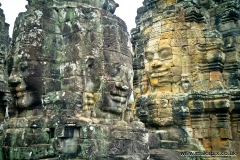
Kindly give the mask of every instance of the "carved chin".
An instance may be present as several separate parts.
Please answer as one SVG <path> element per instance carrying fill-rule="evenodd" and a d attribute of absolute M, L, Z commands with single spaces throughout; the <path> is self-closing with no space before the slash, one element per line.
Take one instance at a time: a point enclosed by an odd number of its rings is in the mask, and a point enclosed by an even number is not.
<path fill-rule="evenodd" d="M 103 105 L 105 106 L 103 106 L 103 110 L 104 110 L 115 113 L 122 113 L 123 109 L 126 108 L 126 102 L 127 98 L 117 96 L 109 95 L 111 94 L 106 94 L 104 100 L 105 101 Z"/>
<path fill-rule="evenodd" d="M 40 103 L 31 93 L 27 93 L 21 97 L 19 97 L 16 101 L 16 105 L 18 108 L 22 108 L 24 109 L 34 107 L 36 104 L 37 106 L 39 102 Z"/>
<path fill-rule="evenodd" d="M 138 116 L 138 118 L 139 118 L 141 122 L 146 123 L 148 123 L 148 119 L 150 119 L 146 116 Z"/>
<path fill-rule="evenodd" d="M 32 100 L 29 100 L 23 97 L 19 98 L 17 100 L 16 106 L 19 108 L 29 108 L 31 103 L 32 103 Z"/>
<path fill-rule="evenodd" d="M 157 77 L 155 78 L 150 78 L 150 82 L 152 86 L 162 86 L 172 83 L 172 77 Z"/>
<path fill-rule="evenodd" d="M 147 123 L 149 118 L 148 115 L 137 114 L 137 116 L 140 120 L 142 122 Z"/>
<path fill-rule="evenodd" d="M 172 117 L 168 117 L 166 118 L 153 118 L 149 119 L 148 123 L 151 125 L 163 127 L 166 126 L 172 126 L 173 124 L 173 118 Z"/>

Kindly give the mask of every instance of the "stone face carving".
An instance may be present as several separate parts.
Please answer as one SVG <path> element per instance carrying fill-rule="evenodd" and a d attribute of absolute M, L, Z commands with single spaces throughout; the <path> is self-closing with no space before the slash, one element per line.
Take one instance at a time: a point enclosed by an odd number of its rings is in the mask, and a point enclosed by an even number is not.
<path fill-rule="evenodd" d="M 148 155 L 147 133 L 142 123 L 137 121 L 130 122 L 131 109 L 129 101 L 133 88 L 132 54 L 129 47 L 129 41 L 126 24 L 119 18 L 112 14 L 118 6 L 113 0 L 94 1 L 41 1 L 29 0 L 26 12 L 20 14 L 15 23 L 14 32 L 7 63 L 9 76 L 9 85 L 14 101 L 10 107 L 11 114 L 10 118 L 4 126 L 3 143 L 3 159 L 44 159 L 49 158 L 74 159 L 94 159 L 123 158 L 145 159 Z M 15 146 L 20 149 L 15 152 L 10 152 Z M 22 140 L 17 140 L 22 134 Z"/>
<path fill-rule="evenodd" d="M 7 55 L 10 39 L 8 32 L 9 28 L 9 24 L 5 23 L 5 16 L 2 9 L 0 8 L 0 122 L 2 122 L 6 116 L 7 118 L 8 116 L 8 103 L 10 99 L 9 92 L 9 90 L 7 86 L 7 71 L 5 59 Z M 0 7 L 1 7 L 1 3 L 0 2 Z"/>
<path fill-rule="evenodd" d="M 164 46 L 158 47 L 156 49 L 154 46 L 153 50 L 155 51 L 151 51 L 148 49 L 146 49 L 145 54 L 145 62 L 146 60 L 145 66 L 145 70 L 149 70 L 148 71 L 150 82 L 151 87 L 152 85 L 152 90 L 159 91 L 166 91 L 170 92 L 171 90 L 171 84 L 173 81 L 173 75 L 171 72 L 173 65 L 172 48 L 168 45 Z"/>
<path fill-rule="evenodd" d="M 136 102 L 133 106 L 136 111 L 136 115 L 140 120 L 146 124 L 150 133 L 149 142 L 151 157 L 158 157 L 165 153 L 165 150 L 158 150 L 159 148 L 163 149 L 182 150 L 187 151 L 228 152 L 230 147 L 238 155 L 233 159 L 239 157 L 239 143 L 236 138 L 240 134 L 236 132 L 237 122 L 237 98 L 230 98 L 239 90 L 237 74 L 238 58 L 237 54 L 239 46 L 237 40 L 239 27 L 236 22 L 239 21 L 238 10 L 239 2 L 235 1 L 175 1 L 145 0 L 142 7 L 138 9 L 136 20 L 137 27 L 131 30 L 133 49 L 135 54 L 133 58 L 134 62 L 133 68 L 136 75 L 133 82 L 134 86 L 134 94 Z M 158 143 L 153 140 L 160 136 Z M 178 134 L 171 136 L 173 130 Z M 221 143 L 225 145 L 216 146 Z M 181 137 L 185 137 L 183 141 Z"/>
<path fill-rule="evenodd" d="M 143 6 L 137 10 L 136 27 L 131 32 L 131 40 L 134 54 L 130 53 L 126 24 L 113 14 L 119 5 L 112 0 L 89 1 L 81 0 L 73 0 L 63 1 L 28 0 L 27 12 L 20 14 L 16 21 L 12 41 L 7 58 L 7 67 L 9 87 L 13 98 L 7 106 L 5 102 L 7 89 L 3 88 L 0 92 L 1 111 L 0 118 L 9 117 L 8 121 L 0 126 L 4 128 L 0 139 L 2 146 L 0 153 L 1 159 L 47 159 L 51 158 L 66 159 L 148 159 L 150 154 L 150 159 L 184 159 L 179 152 L 225 152 L 232 155 L 231 159 L 239 159 L 240 154 L 239 139 L 240 135 L 239 104 L 239 1 L 233 1 L 161 0 L 143 0 Z M 0 39 L 1 43 L 0 58 L 5 56 L 8 50 L 9 36 L 5 34 L 9 26 L 5 24 L 3 14 L 1 14 L 0 21 L 4 27 Z M 7 85 L 3 75 L 0 80 L 3 87 Z M 5 70 L 4 62 L 0 61 L 0 70 Z M 133 104 L 129 102 L 132 92 L 135 100 Z M 214 158 L 221 160 L 227 158 L 220 155 Z M 147 126 L 146 131 L 143 122 Z"/>
<path fill-rule="evenodd" d="M 41 1 L 31 0 L 27 0 L 29 4 L 29 5 L 34 6 L 32 5 L 39 7 L 41 5 L 51 5 L 58 6 L 65 5 L 66 3 L 70 5 L 76 3 L 74 4 L 79 4 L 88 5 L 94 7 L 95 7 L 109 11 L 110 11 L 113 15 L 117 7 L 120 5 L 113 0 L 89 0 L 91 1 L 83 0 L 51 0 L 47 2 L 48 1 Z"/>
<path fill-rule="evenodd" d="M 154 126 L 165 126 L 172 125 L 173 123 L 171 103 L 170 101 L 172 97 L 172 95 L 170 94 L 148 94 L 150 95 L 140 97 L 137 102 L 136 104 L 137 108 L 136 113 L 140 120 L 147 123 L 148 124 Z"/>
<path fill-rule="evenodd" d="M 122 29 L 117 31 L 117 28 L 107 25 L 104 31 L 104 41 L 103 46 L 104 44 L 103 52 L 105 65 L 104 63 L 104 80 L 106 81 L 105 86 L 103 90 L 103 100 L 102 109 L 108 111 L 117 113 L 121 113 L 125 110 L 132 91 L 132 80 L 133 76 L 132 65 L 132 56 L 128 48 L 126 48 L 128 41 L 125 34 Z M 120 44 L 117 44 L 118 40 L 115 36 L 116 32 L 120 32 Z M 111 44 L 114 43 L 114 45 Z M 120 47 L 118 48 L 115 47 Z"/>
<path fill-rule="evenodd" d="M 84 92 L 84 110 L 90 110 L 95 112 L 93 106 L 96 101 L 102 101 L 101 105 L 97 106 L 103 110 L 118 113 L 122 113 L 126 107 L 131 93 L 132 87 L 131 80 L 133 76 L 131 62 L 132 56 L 127 46 L 128 40 L 126 32 L 126 28 L 121 20 L 111 17 L 106 13 L 93 8 L 86 8 L 85 12 L 81 7 L 76 13 L 71 9 L 61 9 L 58 12 L 53 9 L 47 9 L 45 14 L 40 10 L 36 10 L 34 16 L 24 15 L 30 18 L 21 21 L 20 16 L 17 22 L 21 23 L 25 22 L 30 23 L 32 18 L 35 18 L 33 29 L 26 29 L 29 34 L 23 33 L 20 31 L 19 35 L 24 41 L 17 41 L 13 39 L 13 43 L 9 60 L 10 75 L 9 82 L 15 102 L 15 107 L 20 113 L 23 110 L 42 109 L 43 106 L 41 98 L 42 94 L 46 97 L 49 92 L 59 91 Z M 91 22 L 86 21 L 74 14 L 78 14 L 86 12 L 85 18 L 90 17 L 94 20 Z M 35 2 L 30 2 L 29 8 L 33 8 Z M 48 26 L 48 23 L 55 23 L 55 26 Z M 17 25 L 14 30 L 22 30 Z M 98 27 L 99 23 L 102 23 L 103 28 Z M 88 103 L 92 103 L 91 107 L 87 107 Z M 119 26 L 120 27 L 112 26 L 112 23 Z M 80 3 L 76 1 L 76 6 Z M 45 23 L 41 25 L 42 20 Z M 119 37 L 115 36 L 119 33 Z M 58 22 L 58 17 L 61 23 Z M 18 34 L 17 31 L 13 34 Z M 84 35 L 86 37 L 83 41 Z M 109 4 L 113 3 L 112 0 Z M 122 62 L 124 59 L 124 65 Z"/>

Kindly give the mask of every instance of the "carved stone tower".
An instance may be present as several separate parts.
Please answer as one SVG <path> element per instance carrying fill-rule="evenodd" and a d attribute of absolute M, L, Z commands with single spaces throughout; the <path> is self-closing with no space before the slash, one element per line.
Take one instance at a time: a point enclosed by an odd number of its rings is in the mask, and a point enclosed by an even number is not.
<path fill-rule="evenodd" d="M 238 40 L 239 34 L 239 23 L 240 19 L 239 14 L 239 1 L 215 1 L 211 0 L 207 1 L 189 0 L 144 0 L 143 7 L 139 8 L 137 12 L 136 22 L 137 26 L 131 31 L 133 48 L 135 54 L 133 67 L 134 71 L 134 93 L 136 101 L 134 107 L 138 118 L 147 125 L 150 133 L 149 140 L 151 157 L 157 157 L 166 153 L 176 154 L 172 151 L 181 151 L 225 153 L 231 154 L 231 150 L 238 154 L 234 155 L 230 158 L 236 159 L 240 157 L 239 128 L 239 100 L 238 96 L 240 91 L 238 74 L 239 66 L 239 44 Z M 214 158 L 221 159 L 226 157 L 219 156 Z"/>
<path fill-rule="evenodd" d="M 9 44 L 10 44 L 9 29 L 9 24 L 5 23 L 5 16 L 2 9 L 0 8 L 0 122 L 2 122 L 5 116 L 8 116 L 8 110 L 6 113 L 8 100 L 10 98 L 9 95 L 10 94 L 9 91 L 7 83 L 7 72 L 6 63 L 5 61 L 7 56 Z M 1 7 L 1 3 L 0 2 L 0 7 Z"/>
<path fill-rule="evenodd" d="M 9 69 L 9 84 L 13 98 L 13 103 L 10 109 L 10 118 L 4 126 L 3 145 L 3 159 L 109 159 L 114 158 L 125 159 L 129 158 L 136 159 L 145 159 L 148 155 L 147 135 L 143 123 L 136 121 L 130 122 L 130 110 L 129 99 L 132 92 L 132 81 L 133 77 L 132 62 L 132 54 L 128 45 L 129 39 L 125 22 L 113 14 L 118 5 L 112 0 L 28 0 L 27 12 L 19 14 L 16 20 L 7 64 Z"/>

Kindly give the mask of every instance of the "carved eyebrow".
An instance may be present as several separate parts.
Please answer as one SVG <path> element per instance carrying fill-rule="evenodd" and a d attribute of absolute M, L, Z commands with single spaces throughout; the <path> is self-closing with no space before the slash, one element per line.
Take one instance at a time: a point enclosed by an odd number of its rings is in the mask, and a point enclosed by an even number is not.
<path fill-rule="evenodd" d="M 145 58 L 149 56 L 153 56 L 154 54 L 154 52 L 145 52 Z"/>
<path fill-rule="evenodd" d="M 144 54 L 154 54 L 154 52 L 150 51 L 145 51 Z"/>
<path fill-rule="evenodd" d="M 158 52 L 162 52 L 164 50 L 171 50 L 171 47 L 169 46 L 163 46 L 159 48 Z"/>

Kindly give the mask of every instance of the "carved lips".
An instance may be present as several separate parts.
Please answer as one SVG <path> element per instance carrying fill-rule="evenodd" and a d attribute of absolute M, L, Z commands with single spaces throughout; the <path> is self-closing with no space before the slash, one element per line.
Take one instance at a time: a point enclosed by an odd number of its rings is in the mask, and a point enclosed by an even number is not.
<path fill-rule="evenodd" d="M 153 84 L 155 83 L 159 83 L 157 84 L 164 82 L 170 82 L 171 84 L 172 80 L 172 77 L 168 68 L 160 68 L 162 69 L 155 70 L 151 72 L 150 71 L 150 75 L 151 79 L 150 79 Z M 157 79 L 157 81 L 153 80 L 156 79 Z"/>
<path fill-rule="evenodd" d="M 141 117 L 142 118 L 146 118 L 148 115 L 148 111 L 147 111 L 143 109 L 138 109 L 137 114 L 139 118 Z"/>
<path fill-rule="evenodd" d="M 10 90 L 12 94 L 12 96 L 18 98 L 23 96 L 23 91 L 17 91 L 13 88 L 10 88 Z"/>
<path fill-rule="evenodd" d="M 126 103 L 128 97 L 128 93 L 129 87 L 125 84 L 121 82 L 115 82 L 115 88 L 111 90 L 110 91 L 110 98 L 114 101 L 118 103 Z"/>
<path fill-rule="evenodd" d="M 84 99 L 84 103 L 87 105 L 93 105 L 95 103 L 94 96 L 93 94 L 89 93 L 87 93 Z"/>
<path fill-rule="evenodd" d="M 156 78 L 167 75 L 169 73 L 169 69 L 167 68 L 160 68 L 162 69 L 154 70 L 155 71 L 151 72 L 151 76 L 152 78 Z"/>
<path fill-rule="evenodd" d="M 149 72 L 150 77 L 150 82 L 152 86 L 157 86 L 162 85 L 159 83 L 166 82 L 172 82 L 172 76 L 171 68 L 173 65 L 173 56 L 171 46 L 165 45 L 167 46 L 162 46 L 157 50 L 159 51 L 147 50 L 145 53 L 145 67 L 149 70 L 145 72 Z"/>
<path fill-rule="evenodd" d="M 110 91 L 110 98 L 114 101 L 120 103 L 125 103 L 127 100 L 128 93 L 125 91 L 117 90 L 113 90 L 115 91 Z"/>

